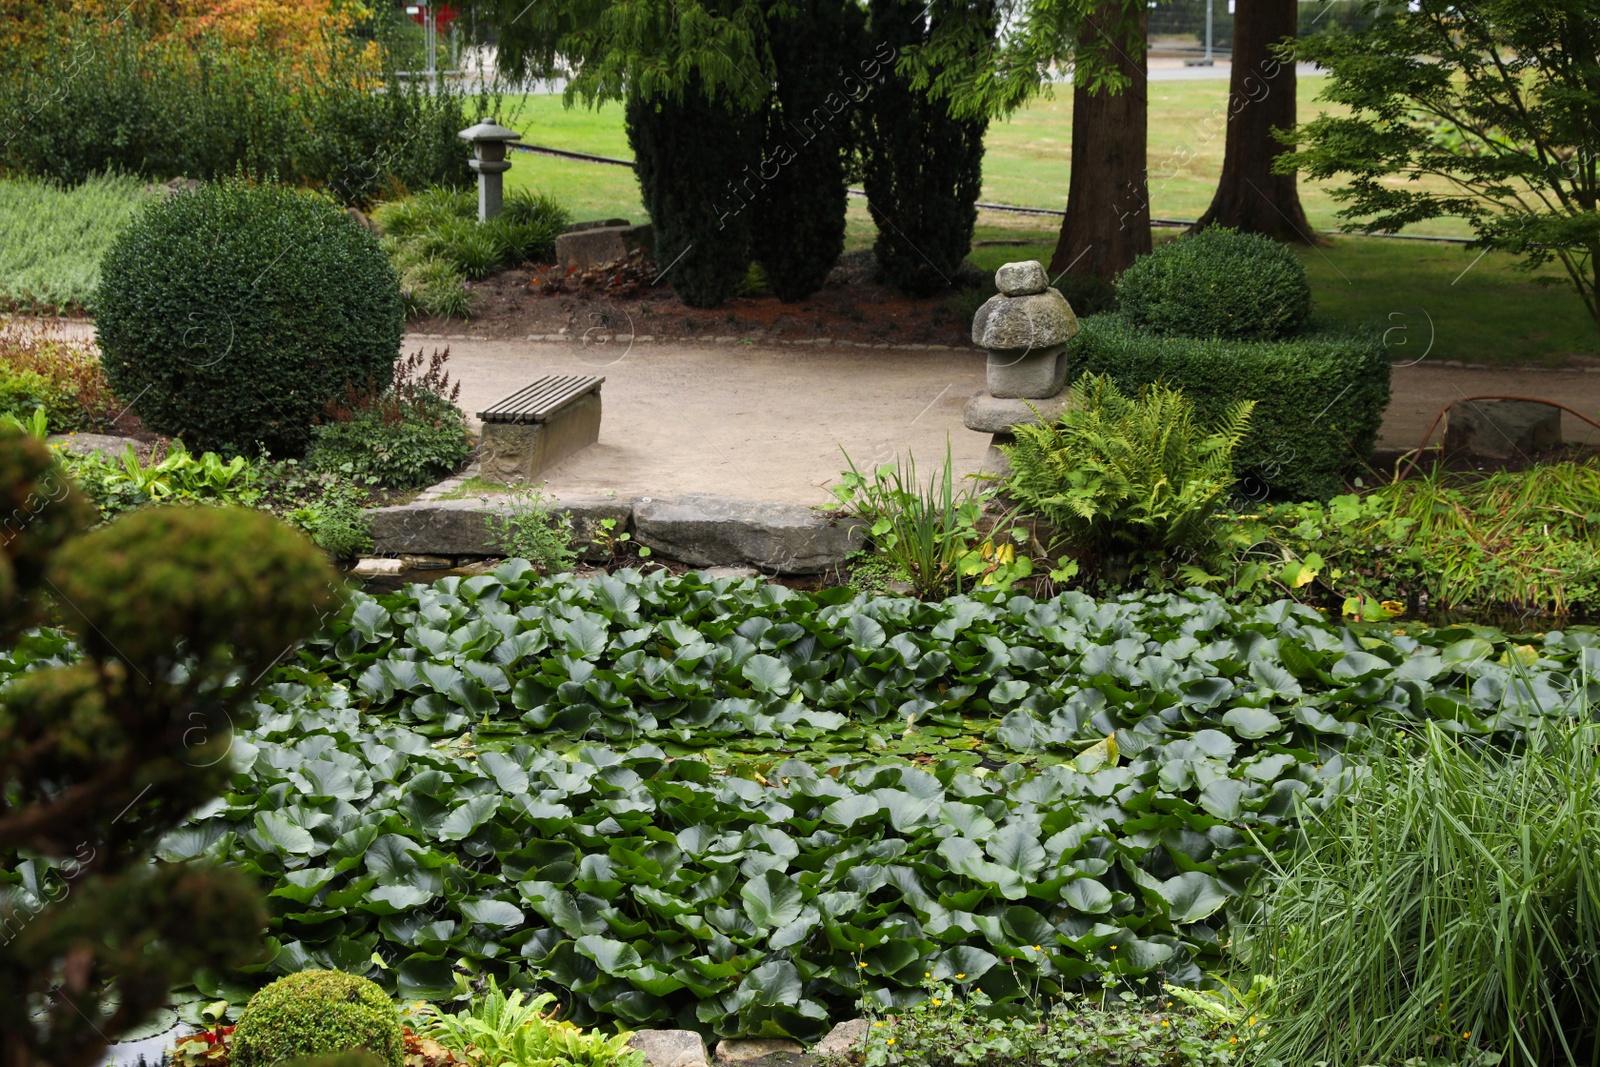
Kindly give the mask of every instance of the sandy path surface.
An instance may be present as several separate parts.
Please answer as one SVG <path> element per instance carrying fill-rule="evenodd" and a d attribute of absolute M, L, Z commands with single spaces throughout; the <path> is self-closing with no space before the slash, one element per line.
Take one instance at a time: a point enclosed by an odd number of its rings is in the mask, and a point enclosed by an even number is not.
<path fill-rule="evenodd" d="M 452 376 L 462 382 L 461 405 L 471 415 L 545 374 L 605 375 L 600 443 L 548 472 L 552 490 L 665 496 L 693 491 L 810 505 L 828 500 L 826 489 L 844 466 L 842 446 L 863 470 L 910 452 L 924 476 L 942 460 L 948 437 L 958 473 L 973 473 L 981 464 L 988 438 L 963 427 L 960 409 L 984 385 L 984 359 L 978 351 L 905 350 L 803 345 L 766 346 L 615 342 L 584 347 L 572 343 L 406 337 L 406 351 L 450 346 Z M 1414 448 L 1441 407 L 1470 395 L 1509 394 L 1551 399 L 1600 419 L 1600 374 L 1594 370 L 1478 369 L 1427 361 L 1393 371 L 1393 397 L 1380 433 L 1381 448 Z M 1562 430 L 1567 440 L 1600 445 L 1600 431 L 1565 413 Z M 65 325 L 70 335 L 92 337 L 92 323 Z"/>
<path fill-rule="evenodd" d="M 984 358 L 979 352 L 873 350 L 811 346 L 760 347 L 724 344 L 709 348 L 657 343 L 583 348 L 563 343 L 450 340 L 452 376 L 462 382 L 461 407 L 472 414 L 544 374 L 591 374 L 605 376 L 600 442 L 548 471 L 548 485 L 558 493 L 614 490 L 621 495 L 670 495 L 692 492 L 808 504 L 828 501 L 826 488 L 846 465 L 841 448 L 864 470 L 910 452 L 924 475 L 943 460 L 947 437 L 959 474 L 979 469 L 989 437 L 966 430 L 960 416 L 965 401 L 984 386 Z M 426 340 L 428 348 L 447 342 Z"/>

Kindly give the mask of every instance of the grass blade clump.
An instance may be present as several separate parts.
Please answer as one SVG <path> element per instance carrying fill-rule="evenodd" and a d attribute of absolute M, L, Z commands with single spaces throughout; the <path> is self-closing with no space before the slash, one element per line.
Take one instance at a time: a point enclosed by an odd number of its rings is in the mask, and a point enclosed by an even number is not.
<path fill-rule="evenodd" d="M 1600 1052 L 1594 1027 L 1600 1019 L 1600 806 L 1600 726 L 1587 722 L 1543 724 L 1510 753 L 1458 737 L 1435 723 L 1373 764 L 1347 800 L 1307 822 L 1307 842 L 1269 898 L 1263 923 L 1249 941 L 1252 961 L 1276 977 L 1277 996 L 1262 1056 L 1289 1064 L 1325 1063 L 1337 1067 L 1437 1059 L 1460 1064 L 1500 1055 L 1506 1065 L 1591 1064 Z"/>

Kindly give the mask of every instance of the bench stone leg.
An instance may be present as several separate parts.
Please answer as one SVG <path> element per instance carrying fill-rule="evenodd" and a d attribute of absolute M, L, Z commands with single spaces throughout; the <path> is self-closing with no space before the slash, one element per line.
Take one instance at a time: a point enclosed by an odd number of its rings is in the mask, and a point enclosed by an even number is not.
<path fill-rule="evenodd" d="M 558 411 L 544 423 L 485 423 L 478 448 L 480 476 L 485 481 L 505 484 L 513 482 L 534 480 L 544 471 L 586 447 L 597 442 L 602 412 L 601 397 L 592 392 Z"/>

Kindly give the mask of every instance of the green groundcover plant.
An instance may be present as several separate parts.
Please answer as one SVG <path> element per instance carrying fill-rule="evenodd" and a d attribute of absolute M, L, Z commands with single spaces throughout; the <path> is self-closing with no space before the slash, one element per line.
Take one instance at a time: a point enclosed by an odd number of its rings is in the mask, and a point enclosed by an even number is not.
<path fill-rule="evenodd" d="M 1318 808 L 1347 785 L 1344 746 L 1390 724 L 1446 721 L 1463 734 L 1504 739 L 1574 705 L 1600 637 L 1559 631 L 1525 644 L 1485 628 L 1338 627 L 1297 604 L 1240 609 L 1208 595 L 1038 600 L 992 593 L 928 603 L 685 575 L 534 580 L 525 561 L 509 561 L 494 573 L 364 598 L 268 680 L 257 729 L 236 739 L 230 793 L 162 841 L 162 858 L 225 857 L 270 887 L 272 948 L 262 976 L 198 977 L 206 995 L 241 1003 L 261 977 L 322 966 L 365 972 L 410 999 L 449 999 L 459 968 L 562 990 L 575 1022 L 684 1023 L 726 1034 L 785 1033 L 811 1038 L 858 998 L 895 1012 L 925 999 L 924 979 L 961 980 L 1003 1005 L 1105 981 L 1194 983 L 1221 961 L 1230 915 L 1270 855 L 1289 844 L 1298 810 Z M 73 654 L 45 631 L 0 659 L 0 676 Z"/>

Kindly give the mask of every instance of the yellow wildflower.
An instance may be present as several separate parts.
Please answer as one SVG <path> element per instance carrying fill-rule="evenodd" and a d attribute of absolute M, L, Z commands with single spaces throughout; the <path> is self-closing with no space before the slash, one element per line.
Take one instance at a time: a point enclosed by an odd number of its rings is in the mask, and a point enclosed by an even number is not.
<path fill-rule="evenodd" d="M 955 979 L 959 980 L 963 979 L 967 976 L 963 973 L 955 975 Z"/>
<path fill-rule="evenodd" d="M 891 1037 L 892 1038 L 888 1038 L 886 1044 L 891 1045 L 895 1044 L 896 1039 Z"/>

